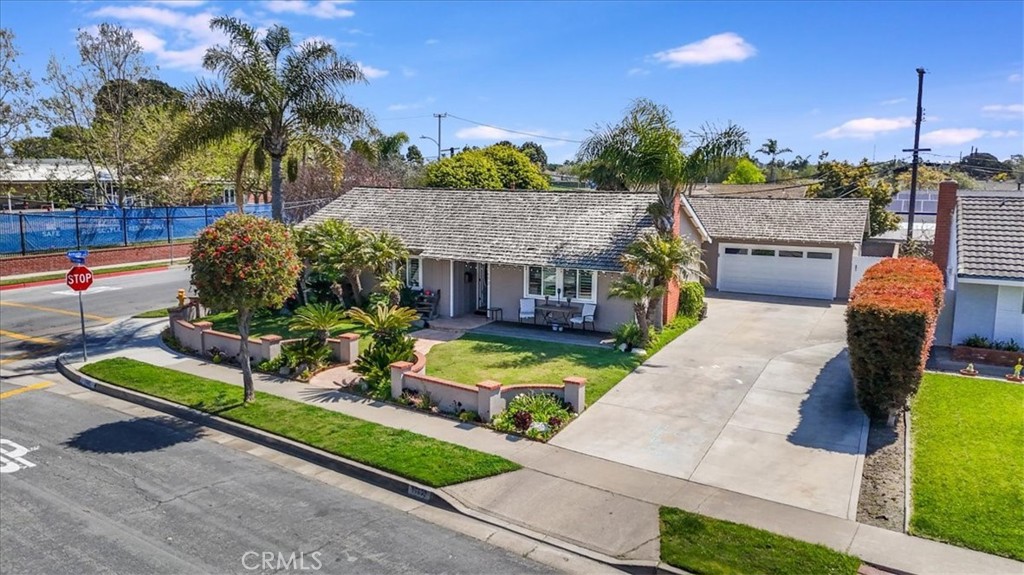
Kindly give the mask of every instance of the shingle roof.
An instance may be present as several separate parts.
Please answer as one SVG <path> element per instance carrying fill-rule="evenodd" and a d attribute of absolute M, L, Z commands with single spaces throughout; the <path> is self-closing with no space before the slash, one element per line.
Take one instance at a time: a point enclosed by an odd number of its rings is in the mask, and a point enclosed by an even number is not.
<path fill-rule="evenodd" d="M 980 197 L 964 196 L 958 198 L 956 215 L 957 229 L 957 273 L 961 276 L 1002 279 L 1024 280 L 1024 195 Z"/>
<path fill-rule="evenodd" d="M 515 191 L 355 188 L 331 203 L 303 222 L 303 226 L 330 218 L 345 220 L 357 227 L 390 232 L 399 236 L 410 250 L 426 257 L 522 265 L 548 265 L 613 271 L 621 269 L 618 260 L 625 247 L 644 229 L 653 225 L 645 210 L 655 198 L 654 194 L 618 192 Z"/>
<path fill-rule="evenodd" d="M 780 199 L 701 197 L 693 196 L 688 198 L 696 214 L 714 239 L 765 241 L 788 241 L 830 243 L 857 243 L 862 241 L 866 228 L 868 213 L 868 199 Z"/>

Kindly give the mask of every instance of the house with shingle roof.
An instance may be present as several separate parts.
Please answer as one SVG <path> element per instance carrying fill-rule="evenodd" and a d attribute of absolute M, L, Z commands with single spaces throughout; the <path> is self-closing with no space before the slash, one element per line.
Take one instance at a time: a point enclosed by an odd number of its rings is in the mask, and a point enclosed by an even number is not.
<path fill-rule="evenodd" d="M 620 258 L 625 249 L 638 235 L 655 230 L 646 208 L 657 199 L 654 193 L 619 192 L 354 188 L 302 223 L 303 227 L 328 219 L 339 219 L 376 232 L 386 231 L 400 237 L 412 254 L 404 270 L 407 286 L 439 294 L 439 314 L 448 318 L 501 307 L 505 319 L 515 320 L 522 299 L 597 305 L 595 328 L 604 332 L 633 319 L 632 302 L 608 297 L 609 287 L 621 274 Z M 682 197 L 676 210 L 676 233 L 704 247 L 712 289 L 843 300 L 849 295 L 851 262 L 867 229 L 867 200 L 780 200 L 749 198 Z M 676 308 L 670 303 L 664 315 Z"/>
<path fill-rule="evenodd" d="M 958 344 L 969 336 L 979 335 L 992 340 L 1013 340 L 1024 344 L 1024 193 L 1017 191 L 958 191 L 956 182 L 943 182 L 940 186 L 936 222 L 934 261 L 944 272 L 946 279 L 945 321 L 940 323 L 936 337 L 939 343 Z"/>

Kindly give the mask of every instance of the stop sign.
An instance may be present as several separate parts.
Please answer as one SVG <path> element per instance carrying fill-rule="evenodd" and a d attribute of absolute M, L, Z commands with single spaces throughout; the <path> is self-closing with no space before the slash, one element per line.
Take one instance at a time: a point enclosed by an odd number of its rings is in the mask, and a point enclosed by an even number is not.
<path fill-rule="evenodd" d="M 91 271 L 88 267 L 81 265 L 76 265 L 69 270 L 66 275 L 66 283 L 73 291 L 85 291 L 93 284 L 93 275 Z"/>

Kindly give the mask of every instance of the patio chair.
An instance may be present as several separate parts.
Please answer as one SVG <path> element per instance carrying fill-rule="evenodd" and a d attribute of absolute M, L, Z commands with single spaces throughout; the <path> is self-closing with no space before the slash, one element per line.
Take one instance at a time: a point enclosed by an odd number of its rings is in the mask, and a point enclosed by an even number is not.
<path fill-rule="evenodd" d="M 597 331 L 594 324 L 594 316 L 596 312 L 596 304 L 584 304 L 580 314 L 571 317 L 569 321 L 571 326 L 580 326 L 585 331 L 587 323 L 591 324 L 591 330 Z"/>
<path fill-rule="evenodd" d="M 524 319 L 528 319 L 536 323 L 536 307 L 535 309 L 536 300 L 529 298 L 522 298 L 519 303 L 519 322 L 522 323 Z"/>

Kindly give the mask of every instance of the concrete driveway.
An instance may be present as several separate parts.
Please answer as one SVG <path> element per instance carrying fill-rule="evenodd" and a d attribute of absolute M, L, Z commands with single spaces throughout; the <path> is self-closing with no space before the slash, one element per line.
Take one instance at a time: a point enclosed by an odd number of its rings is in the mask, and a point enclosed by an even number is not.
<path fill-rule="evenodd" d="M 708 299 L 709 318 L 681 336 L 622 381 L 553 440 L 554 445 L 652 471 L 845 518 L 855 519 L 867 432 L 867 420 L 855 402 L 845 348 L 845 306 L 808 300 L 720 296 Z"/>

